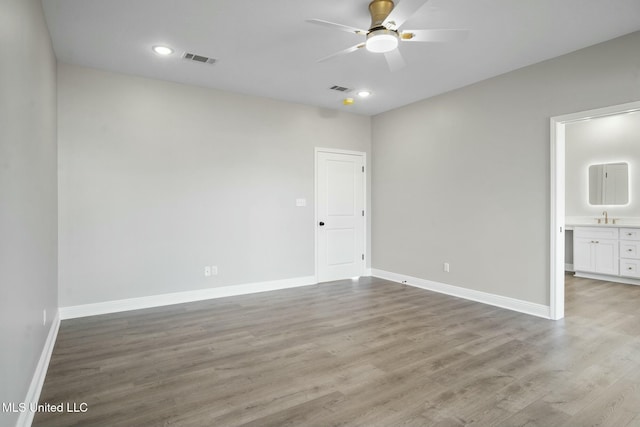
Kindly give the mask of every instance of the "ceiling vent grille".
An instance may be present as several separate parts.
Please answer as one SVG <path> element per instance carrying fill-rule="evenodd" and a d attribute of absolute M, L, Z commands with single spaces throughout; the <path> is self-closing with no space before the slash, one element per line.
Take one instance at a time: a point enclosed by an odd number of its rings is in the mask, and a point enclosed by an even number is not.
<path fill-rule="evenodd" d="M 198 62 L 206 64 L 214 64 L 216 61 L 216 59 L 207 57 L 204 56 L 186 52 L 183 56 L 183 58 L 187 60 L 192 61 Z"/>
<path fill-rule="evenodd" d="M 333 86 L 329 88 L 329 89 L 341 92 L 346 92 L 350 91 L 350 89 L 342 86 L 337 85 L 333 85 Z"/>

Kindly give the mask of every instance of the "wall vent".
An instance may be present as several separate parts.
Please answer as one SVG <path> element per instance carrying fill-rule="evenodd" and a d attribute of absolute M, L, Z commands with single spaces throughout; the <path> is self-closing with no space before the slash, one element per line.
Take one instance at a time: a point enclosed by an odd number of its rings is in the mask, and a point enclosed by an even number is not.
<path fill-rule="evenodd" d="M 192 61 L 198 62 L 206 64 L 214 64 L 216 61 L 216 59 L 204 56 L 186 52 L 183 56 L 183 58 L 187 60 Z"/>
<path fill-rule="evenodd" d="M 350 89 L 342 86 L 337 85 L 334 85 L 328 89 L 339 91 L 342 92 L 346 92 L 350 91 Z"/>

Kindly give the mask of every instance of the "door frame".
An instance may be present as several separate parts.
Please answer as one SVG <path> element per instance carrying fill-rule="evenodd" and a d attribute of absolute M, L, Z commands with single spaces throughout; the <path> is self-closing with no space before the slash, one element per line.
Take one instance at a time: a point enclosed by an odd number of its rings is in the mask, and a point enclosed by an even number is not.
<path fill-rule="evenodd" d="M 640 101 L 627 103 L 552 117 L 550 119 L 550 208 L 551 212 L 550 221 L 550 319 L 557 320 L 564 318 L 565 288 L 564 284 L 565 226 L 565 151 L 566 144 L 565 135 L 565 125 L 571 123 L 579 121 L 631 112 L 640 110 Z"/>
<path fill-rule="evenodd" d="M 367 231 L 368 229 L 367 225 L 369 216 L 367 200 L 367 194 L 368 184 L 367 177 L 368 169 L 366 152 L 339 149 L 331 148 L 315 147 L 314 152 L 314 221 L 313 225 L 314 229 L 314 270 L 315 282 L 318 283 L 318 245 L 319 241 L 318 236 L 318 164 L 318 153 L 324 153 L 353 155 L 362 157 L 365 172 L 363 178 L 363 200 L 365 211 L 363 226 L 363 252 L 365 256 L 365 264 L 363 268 L 362 275 L 366 274 L 366 261 L 368 260 L 367 243 L 368 235 Z"/>

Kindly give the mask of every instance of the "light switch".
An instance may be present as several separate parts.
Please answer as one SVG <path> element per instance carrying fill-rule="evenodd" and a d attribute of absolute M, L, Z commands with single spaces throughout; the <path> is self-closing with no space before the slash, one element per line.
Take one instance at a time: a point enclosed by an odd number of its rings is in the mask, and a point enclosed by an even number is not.
<path fill-rule="evenodd" d="M 297 199 L 296 200 L 296 207 L 305 207 L 306 205 L 306 199 L 304 198 L 299 198 Z"/>

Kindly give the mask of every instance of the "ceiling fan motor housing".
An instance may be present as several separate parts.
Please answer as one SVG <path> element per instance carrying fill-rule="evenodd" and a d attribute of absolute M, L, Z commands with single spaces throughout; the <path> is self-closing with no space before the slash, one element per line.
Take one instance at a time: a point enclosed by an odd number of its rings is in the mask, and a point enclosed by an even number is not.
<path fill-rule="evenodd" d="M 394 8 L 394 2 L 391 0 L 373 0 L 369 5 L 369 9 L 371 17 L 371 21 L 370 30 L 378 29 L 376 27 L 380 27 L 384 28 L 383 23 L 388 16 Z"/>

